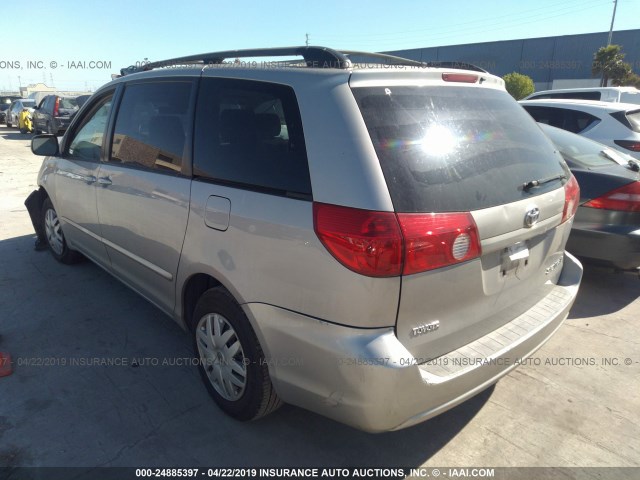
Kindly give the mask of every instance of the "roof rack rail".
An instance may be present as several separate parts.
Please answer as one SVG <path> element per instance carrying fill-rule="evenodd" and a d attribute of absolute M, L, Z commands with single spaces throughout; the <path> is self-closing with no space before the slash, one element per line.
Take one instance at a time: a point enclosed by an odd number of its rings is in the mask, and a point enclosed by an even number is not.
<path fill-rule="evenodd" d="M 302 56 L 307 65 L 311 67 L 347 69 L 351 67 L 351 62 L 344 54 L 330 48 L 313 46 L 304 46 L 302 47 L 287 47 L 221 51 L 175 58 L 156 62 L 152 62 L 139 66 L 132 66 L 119 70 L 122 76 L 168 66 L 192 64 L 196 65 L 221 64 L 226 59 L 254 57 Z"/>
<path fill-rule="evenodd" d="M 383 60 L 385 64 L 390 65 L 464 69 L 487 73 L 486 70 L 466 62 L 423 62 L 383 53 L 378 53 L 344 50 L 339 51 L 325 47 L 315 46 L 300 46 L 296 47 L 266 48 L 256 49 L 234 50 L 206 53 L 147 63 L 139 66 L 131 66 L 120 70 L 120 76 L 147 71 L 162 67 L 182 65 L 202 65 L 221 64 L 228 59 L 259 57 L 271 57 L 302 56 L 307 67 L 347 69 L 353 67 L 353 61 L 348 57 L 353 56 Z"/>
<path fill-rule="evenodd" d="M 341 50 L 340 53 L 349 56 L 358 56 L 380 60 L 385 60 L 390 64 L 406 66 L 419 66 L 423 67 L 428 66 L 423 62 L 409 59 L 401 57 L 388 54 L 380 53 L 376 53 L 357 51 Z"/>

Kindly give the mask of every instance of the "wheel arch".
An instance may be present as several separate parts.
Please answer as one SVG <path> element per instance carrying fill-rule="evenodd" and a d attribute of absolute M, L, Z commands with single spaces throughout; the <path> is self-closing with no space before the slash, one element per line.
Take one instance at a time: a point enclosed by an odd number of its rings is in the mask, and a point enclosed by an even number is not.
<path fill-rule="evenodd" d="M 177 319 L 180 326 L 187 331 L 191 331 L 194 326 L 194 322 L 193 315 L 198 301 L 203 294 L 209 289 L 218 287 L 223 288 L 240 307 L 244 312 L 248 322 L 255 333 L 265 353 L 270 354 L 270 349 L 266 342 L 259 324 L 238 294 L 233 289 L 228 287 L 220 280 L 210 273 L 199 272 L 190 275 L 184 283 L 179 300 L 182 304 L 177 306 L 176 311 L 181 317 Z"/>
<path fill-rule="evenodd" d="M 197 273 L 192 275 L 186 280 L 182 289 L 181 299 L 182 301 L 181 315 L 182 325 L 187 331 L 193 329 L 193 315 L 197 303 L 200 297 L 209 289 L 223 286 L 222 283 L 211 275 L 206 273 Z"/>

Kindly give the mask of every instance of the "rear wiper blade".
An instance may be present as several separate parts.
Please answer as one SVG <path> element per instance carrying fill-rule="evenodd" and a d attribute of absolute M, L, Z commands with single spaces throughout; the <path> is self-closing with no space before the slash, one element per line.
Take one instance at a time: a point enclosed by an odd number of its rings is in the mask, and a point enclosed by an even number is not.
<path fill-rule="evenodd" d="M 529 181 L 530 182 L 525 182 L 522 186 L 523 190 L 526 191 L 532 188 L 557 180 L 562 180 L 568 178 L 566 174 L 560 174 L 553 176 L 542 179 Z"/>
<path fill-rule="evenodd" d="M 623 160 L 612 155 L 606 150 L 603 150 L 599 152 L 600 155 L 620 165 L 625 166 L 624 162 Z"/>

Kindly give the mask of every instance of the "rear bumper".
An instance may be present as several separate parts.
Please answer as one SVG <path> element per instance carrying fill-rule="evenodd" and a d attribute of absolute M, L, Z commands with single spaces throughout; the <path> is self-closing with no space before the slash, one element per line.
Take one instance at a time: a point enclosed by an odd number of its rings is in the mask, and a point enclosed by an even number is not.
<path fill-rule="evenodd" d="M 622 270 L 635 270 L 640 268 L 640 227 L 628 225 L 581 225 L 575 223 L 567 243 L 566 249 L 575 255 L 600 264 L 613 267 Z"/>
<path fill-rule="evenodd" d="M 531 310 L 496 330 L 456 350 L 424 364 L 420 364 L 397 339 L 393 328 L 379 329 L 356 329 L 328 323 L 265 304 L 245 304 L 244 308 L 252 322 L 264 349 L 273 383 L 282 400 L 369 432 L 377 432 L 402 429 L 429 419 L 459 404 L 493 384 L 520 364 L 540 347 L 557 329 L 567 316 L 576 296 L 582 275 L 582 266 L 572 255 L 565 253 L 563 270 L 557 286 Z"/>

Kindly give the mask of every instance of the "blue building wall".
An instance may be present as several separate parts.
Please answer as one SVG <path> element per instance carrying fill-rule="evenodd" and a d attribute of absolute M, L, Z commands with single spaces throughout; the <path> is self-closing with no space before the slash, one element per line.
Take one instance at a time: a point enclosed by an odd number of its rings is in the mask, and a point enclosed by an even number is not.
<path fill-rule="evenodd" d="M 591 73 L 594 52 L 607 44 L 608 32 L 514 40 L 392 51 L 387 53 L 421 61 L 456 61 L 473 63 L 500 77 L 511 72 L 526 74 L 532 78 L 536 85 L 537 90 L 551 88 L 554 80 L 585 80 L 594 79 Z M 630 63 L 635 73 L 640 73 L 640 29 L 613 32 L 612 43 L 622 45 L 626 63 Z"/>

